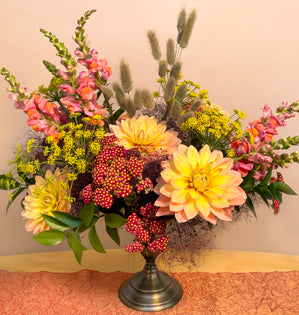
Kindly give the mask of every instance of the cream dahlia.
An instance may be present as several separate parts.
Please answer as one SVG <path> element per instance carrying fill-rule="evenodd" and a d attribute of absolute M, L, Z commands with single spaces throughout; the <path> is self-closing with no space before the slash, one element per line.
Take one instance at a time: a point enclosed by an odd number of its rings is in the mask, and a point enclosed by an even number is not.
<path fill-rule="evenodd" d="M 207 144 L 198 152 L 194 146 L 187 147 L 179 144 L 178 151 L 173 153 L 173 159 L 166 161 L 162 163 L 163 170 L 154 191 L 160 195 L 154 205 L 160 207 L 156 216 L 160 216 L 174 214 L 177 221 L 182 222 L 188 221 L 198 214 L 211 223 L 216 224 L 216 217 L 222 220 L 230 221 L 232 218 L 231 211 L 235 205 L 240 205 L 244 203 L 246 199 L 246 194 L 239 186 L 242 181 L 240 173 L 236 171 L 232 170 L 233 160 L 229 158 L 223 158 L 222 152 L 216 150 L 212 152 Z"/>
<path fill-rule="evenodd" d="M 141 152 L 148 154 L 153 154 L 159 152 L 163 154 L 172 153 L 182 141 L 177 137 L 177 132 L 170 130 L 166 130 L 166 122 L 162 122 L 158 123 L 155 117 L 150 117 L 141 115 L 139 118 L 132 118 L 121 120 L 120 122 L 116 122 L 116 125 L 110 125 L 110 129 L 113 134 L 119 139 L 119 144 L 123 146 L 127 149 L 135 148 Z"/>
<path fill-rule="evenodd" d="M 21 214 L 26 219 L 28 219 L 25 224 L 26 231 L 31 231 L 35 234 L 45 230 L 49 230 L 50 228 L 43 219 L 42 214 L 52 215 L 53 217 L 52 211 L 70 212 L 71 207 L 71 203 L 67 201 L 67 197 L 69 194 L 69 189 L 67 185 L 67 174 L 62 174 L 58 168 L 53 173 L 48 169 L 44 178 L 36 175 L 35 179 L 36 183 L 28 187 L 28 194 L 23 202 L 25 209 Z"/>

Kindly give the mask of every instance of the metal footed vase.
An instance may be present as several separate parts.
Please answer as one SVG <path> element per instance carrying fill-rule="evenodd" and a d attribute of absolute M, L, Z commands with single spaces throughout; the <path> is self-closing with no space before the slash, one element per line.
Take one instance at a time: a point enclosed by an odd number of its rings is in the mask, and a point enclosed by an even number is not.
<path fill-rule="evenodd" d="M 122 284 L 119 289 L 119 298 L 125 305 L 135 310 L 151 312 L 160 311 L 171 307 L 178 303 L 182 297 L 183 291 L 179 282 L 166 273 L 157 269 L 155 262 L 155 258 L 159 255 L 151 252 L 146 248 L 141 252 L 146 261 L 146 263 L 142 271 L 136 273 Z"/>

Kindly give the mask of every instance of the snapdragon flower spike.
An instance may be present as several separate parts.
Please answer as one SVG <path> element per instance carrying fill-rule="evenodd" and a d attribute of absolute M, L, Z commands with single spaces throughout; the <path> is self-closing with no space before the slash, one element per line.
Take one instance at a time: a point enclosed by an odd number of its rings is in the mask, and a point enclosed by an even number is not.
<path fill-rule="evenodd" d="M 167 247 L 167 246 L 169 239 L 168 235 L 164 235 L 154 240 L 147 245 L 148 249 L 152 252 L 154 253 L 158 252 L 162 252 L 166 251 Z"/>

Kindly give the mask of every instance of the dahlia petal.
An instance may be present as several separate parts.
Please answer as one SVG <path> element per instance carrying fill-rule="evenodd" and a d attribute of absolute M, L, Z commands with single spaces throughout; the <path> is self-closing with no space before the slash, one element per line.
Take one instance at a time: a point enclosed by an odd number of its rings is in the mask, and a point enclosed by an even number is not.
<path fill-rule="evenodd" d="M 175 176 L 171 178 L 170 184 L 172 185 L 174 189 L 183 189 L 190 185 L 189 177 L 188 179 L 186 176 L 179 175 L 175 175 Z"/>
<path fill-rule="evenodd" d="M 184 208 L 184 204 L 180 203 L 178 203 L 170 202 L 169 208 L 170 210 L 175 212 L 182 211 Z"/>
<path fill-rule="evenodd" d="M 187 201 L 188 200 L 189 192 L 187 189 L 183 189 L 179 190 L 174 190 L 171 195 L 171 200 L 175 203 L 183 203 Z"/>
<path fill-rule="evenodd" d="M 154 192 L 158 195 L 160 195 L 160 190 L 163 185 L 165 185 L 165 183 L 161 176 L 157 178 L 156 181 L 157 183 L 155 187 L 154 188 Z"/>
<path fill-rule="evenodd" d="M 171 195 L 174 189 L 171 185 L 167 184 L 165 185 L 164 185 L 159 189 L 161 190 L 159 190 L 161 194 L 167 196 L 167 197 L 171 197 Z"/>
<path fill-rule="evenodd" d="M 173 177 L 177 175 L 178 174 L 171 169 L 172 168 L 166 168 L 168 169 L 164 169 L 161 173 L 161 176 L 166 183 L 168 183 Z"/>
<path fill-rule="evenodd" d="M 180 144 L 178 147 L 177 151 L 183 154 L 187 154 L 186 153 L 188 149 L 188 147 L 186 145 Z"/>
<path fill-rule="evenodd" d="M 238 192 L 239 193 L 235 195 L 235 197 L 229 200 L 230 205 L 241 205 L 246 202 L 247 197 L 246 193 L 244 191 L 241 187 L 237 187 Z"/>
<path fill-rule="evenodd" d="M 207 165 L 210 158 L 211 153 L 210 149 L 208 145 L 204 145 L 204 146 L 199 152 L 199 167 L 203 168 L 204 167 Z"/>
<path fill-rule="evenodd" d="M 192 219 L 194 217 L 198 214 L 195 207 L 196 207 L 196 201 L 195 201 L 191 199 L 189 199 L 184 205 L 184 211 L 188 220 Z"/>
<path fill-rule="evenodd" d="M 188 149 L 187 151 L 187 155 L 189 163 L 191 164 L 192 168 L 195 168 L 196 164 L 197 165 L 199 161 L 199 154 L 197 150 L 194 146 L 191 145 Z"/>
<path fill-rule="evenodd" d="M 230 206 L 230 204 L 228 200 L 225 198 L 219 197 L 217 198 L 213 198 L 209 199 L 210 205 L 213 207 L 218 208 L 222 209 L 220 208 L 225 208 Z"/>
<path fill-rule="evenodd" d="M 185 213 L 183 212 L 185 211 L 179 211 L 181 212 L 176 212 L 175 215 L 176 220 L 180 223 L 182 223 L 188 221 L 188 219 Z"/>
<path fill-rule="evenodd" d="M 243 180 L 242 179 L 240 173 L 236 172 L 237 171 L 228 171 L 226 173 L 216 177 L 213 180 L 213 185 L 218 186 L 237 186 L 241 184 Z M 238 175 L 237 177 L 235 173 L 238 173 Z"/>
<path fill-rule="evenodd" d="M 228 170 L 232 169 L 233 165 L 233 160 L 229 158 L 224 158 L 221 160 L 219 160 L 215 162 L 214 166 L 215 170 L 227 171 Z"/>
<path fill-rule="evenodd" d="M 154 205 L 158 207 L 165 207 L 169 206 L 170 200 L 171 199 L 163 195 L 161 195 L 161 197 L 160 195 L 156 201 L 155 201 Z"/>
<path fill-rule="evenodd" d="M 221 151 L 215 150 L 213 151 L 212 151 L 210 156 L 209 161 L 213 167 L 214 168 L 217 163 L 223 159 L 223 155 Z"/>
<path fill-rule="evenodd" d="M 203 216 L 200 212 L 199 215 L 207 221 L 215 225 L 216 225 L 217 222 L 216 219 L 215 215 L 212 213 L 210 213 L 207 217 Z"/>
<path fill-rule="evenodd" d="M 196 190 L 193 188 L 189 190 L 189 192 L 192 199 L 197 199 L 199 197 L 200 193 Z"/>
<path fill-rule="evenodd" d="M 211 211 L 211 207 L 207 198 L 202 194 L 200 194 L 200 195 L 196 200 L 196 206 L 198 210 L 204 217 L 208 217 Z"/>
<path fill-rule="evenodd" d="M 185 155 L 182 154 L 178 152 L 174 152 L 173 154 L 173 158 L 174 164 L 176 168 L 179 172 L 180 173 L 185 176 L 188 177 L 191 175 L 192 171 L 191 165 L 189 163 Z"/>
<path fill-rule="evenodd" d="M 221 209 L 212 208 L 211 211 L 212 213 L 220 219 L 226 221 L 231 221 L 232 219 L 231 208 L 233 208 L 234 207 L 230 207 Z"/>
<path fill-rule="evenodd" d="M 171 215 L 175 214 L 171 211 L 170 211 L 168 207 L 163 207 L 159 208 L 156 214 L 157 217 L 162 216 Z"/>

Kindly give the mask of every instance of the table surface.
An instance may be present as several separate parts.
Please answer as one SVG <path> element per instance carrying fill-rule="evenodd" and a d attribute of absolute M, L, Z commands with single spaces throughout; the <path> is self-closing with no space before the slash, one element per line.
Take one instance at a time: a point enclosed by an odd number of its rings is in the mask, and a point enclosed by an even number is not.
<path fill-rule="evenodd" d="M 173 260 L 174 256 L 163 254 L 159 258 L 157 262 L 159 268 L 168 272 L 211 272 L 209 273 L 224 272 L 236 273 L 241 272 L 261 272 L 284 271 L 290 271 L 294 270 L 299 271 L 299 255 L 290 255 L 259 252 L 237 251 L 211 250 L 205 250 L 193 256 L 190 263 L 186 253 L 175 253 L 176 257 L 186 257 L 182 259 Z M 39 271 L 60 272 L 75 272 L 86 269 L 97 271 L 106 272 L 122 271 L 131 273 L 141 270 L 144 264 L 144 260 L 140 254 L 130 254 L 121 249 L 110 249 L 104 254 L 98 253 L 92 250 L 88 250 L 83 253 L 82 265 L 77 264 L 72 251 L 46 252 L 6 256 L 0 256 L 0 269 L 8 271 L 16 271 L 35 272 Z"/>

